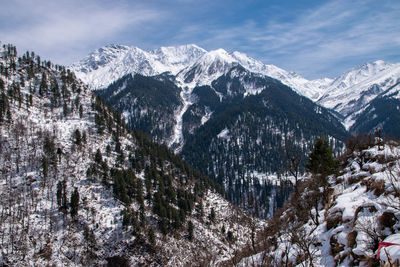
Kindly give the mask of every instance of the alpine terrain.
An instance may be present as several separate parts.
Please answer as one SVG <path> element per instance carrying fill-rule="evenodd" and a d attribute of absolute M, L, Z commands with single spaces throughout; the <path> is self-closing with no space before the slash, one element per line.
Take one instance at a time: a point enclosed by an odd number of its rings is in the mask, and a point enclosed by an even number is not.
<path fill-rule="evenodd" d="M 322 87 L 329 80 L 308 81 L 296 74 L 287 72 L 272 65 L 266 65 L 238 52 L 229 53 L 222 49 L 208 52 L 194 45 L 174 47 L 166 47 L 147 52 L 135 47 L 117 46 L 113 45 L 99 49 L 80 62 L 70 66 L 77 76 L 88 83 L 109 104 L 120 111 L 128 127 L 132 129 L 139 129 L 151 136 L 154 141 L 165 144 L 201 171 L 212 178 L 225 188 L 227 198 L 235 204 L 246 208 L 259 216 L 267 217 L 272 215 L 273 211 L 283 203 L 291 189 L 290 183 L 286 177 L 296 177 L 304 171 L 304 163 L 306 156 L 316 138 L 322 136 L 329 138 L 336 150 L 340 150 L 347 133 L 336 114 L 309 99 L 316 98 L 323 93 Z M 287 168 L 292 165 L 292 172 Z"/>
<path fill-rule="evenodd" d="M 164 47 L 151 51 L 120 45 L 113 45 L 100 48 L 81 61 L 67 68 L 42 59 L 33 52 L 18 54 L 15 46 L 2 44 L 0 52 L 0 266 L 345 266 L 377 266 L 380 262 L 390 264 L 400 258 L 400 252 L 387 243 L 400 244 L 400 180 L 400 143 L 395 138 L 400 136 L 400 65 L 378 61 L 355 68 L 335 79 L 308 80 L 295 73 L 255 60 L 240 52 L 229 53 L 222 49 L 207 51 L 195 45 Z"/>
<path fill-rule="evenodd" d="M 196 264 L 201 265 L 217 265 L 222 262 L 230 262 L 240 249 L 254 240 L 265 222 L 254 219 L 235 207 L 222 197 L 222 189 L 162 145 L 152 142 L 141 132 L 128 130 L 119 112 L 110 108 L 68 69 L 42 59 L 32 51 L 18 55 L 14 45 L 2 45 L 0 49 L 0 182 L 0 266 L 179 266 Z"/>

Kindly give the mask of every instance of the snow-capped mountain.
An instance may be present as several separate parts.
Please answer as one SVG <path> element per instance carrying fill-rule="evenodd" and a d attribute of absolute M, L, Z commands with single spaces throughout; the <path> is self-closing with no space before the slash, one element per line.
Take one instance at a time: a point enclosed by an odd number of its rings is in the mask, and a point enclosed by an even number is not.
<path fill-rule="evenodd" d="M 174 47 L 164 47 L 151 51 L 145 51 L 139 48 L 120 45 L 110 45 L 98 49 L 79 62 L 70 66 L 70 69 L 74 71 L 78 77 L 88 84 L 94 89 L 100 89 L 104 88 L 116 80 L 127 74 L 134 73 L 138 73 L 147 76 L 152 76 L 165 72 L 169 72 L 174 75 L 184 68 L 192 63 L 205 53 L 205 50 L 195 45 L 185 45 Z"/>
<path fill-rule="evenodd" d="M 370 105 L 371 101 L 395 84 L 400 76 L 398 65 L 377 61 L 354 69 L 335 79 L 324 78 L 315 80 L 308 80 L 293 72 L 289 72 L 272 65 L 268 65 L 237 51 L 230 53 L 222 49 L 207 51 L 194 45 L 167 47 L 147 52 L 134 47 L 107 47 L 115 52 L 106 52 L 107 56 L 102 56 L 104 52 L 100 49 L 73 67 L 78 76 L 87 81 L 110 104 L 121 112 L 129 127 L 138 128 L 151 136 L 155 141 L 165 144 L 209 176 L 219 180 L 220 184 L 232 192 L 231 200 L 235 200 L 235 194 L 246 195 L 232 185 L 241 179 L 248 180 L 252 173 L 260 173 L 266 176 L 277 173 L 280 168 L 285 169 L 287 164 L 282 152 L 290 141 L 297 152 L 305 157 L 308 149 L 317 136 L 322 135 L 328 138 L 340 149 L 348 133 L 342 124 L 352 133 L 373 131 L 377 127 L 381 127 L 392 135 L 399 135 L 397 128 L 387 127 L 397 121 L 392 115 L 398 113 L 397 104 L 389 100 L 391 114 L 385 114 L 382 101 Z M 92 68 L 93 55 L 105 59 L 99 68 Z M 105 78 L 101 87 L 95 77 Z M 136 51 L 141 51 L 141 56 L 136 55 Z M 122 61 L 128 57 L 127 64 Z"/>
<path fill-rule="evenodd" d="M 395 85 L 389 88 L 369 102 L 355 117 L 355 120 L 350 129 L 350 132 L 360 133 L 369 132 L 373 129 L 380 129 L 385 136 L 394 137 L 398 137 L 400 132 L 400 82 L 397 82 Z"/>
<path fill-rule="evenodd" d="M 365 64 L 357 68 L 355 68 L 343 74 L 330 83 L 326 88 L 326 92 L 319 98 L 317 102 L 325 107 L 333 109 L 345 117 L 344 124 L 348 130 L 354 123 L 357 117 L 370 102 L 381 93 L 388 89 L 400 81 L 400 64 L 392 64 L 379 60 L 374 62 Z"/>
<path fill-rule="evenodd" d="M 147 76 L 155 75 L 167 72 L 176 77 L 175 81 L 177 85 L 183 88 L 182 99 L 185 104 L 179 113 L 183 114 L 191 100 L 190 91 L 196 86 L 209 85 L 219 77 L 225 74 L 235 65 L 240 65 L 251 72 L 271 77 L 280 81 L 300 94 L 305 96 L 325 107 L 333 110 L 342 116 L 344 125 L 348 130 L 354 124 L 357 117 L 375 97 L 392 86 L 400 80 L 400 64 L 387 63 L 381 60 L 365 64 L 349 71 L 334 79 L 326 78 L 308 80 L 294 72 L 289 72 L 273 65 L 265 64 L 242 53 L 237 51 L 230 53 L 222 49 L 207 51 L 195 45 L 187 45 L 172 47 L 164 47 L 148 52 L 135 47 L 114 45 L 100 48 L 81 61 L 72 65 L 71 68 L 79 77 L 93 88 L 98 89 L 104 88 L 116 80 L 129 73 L 137 73 Z M 176 141 L 181 139 L 176 137 Z"/>
<path fill-rule="evenodd" d="M 219 49 L 207 52 L 206 50 L 195 45 L 194 44 L 170 47 L 163 47 L 150 51 L 145 51 L 139 48 L 120 45 L 112 45 L 103 47 L 93 52 L 81 61 L 71 65 L 70 69 L 74 71 L 78 77 L 88 84 L 94 89 L 101 89 L 106 87 L 111 83 L 129 73 L 135 74 L 136 73 L 147 76 L 151 76 L 167 72 L 178 77 L 177 81 L 182 85 L 191 86 L 211 84 L 211 82 L 228 71 L 232 66 L 237 64 L 241 65 L 252 72 L 268 76 L 279 80 L 283 83 L 291 87 L 299 93 L 316 101 L 322 94 L 326 85 L 332 80 L 328 79 L 322 79 L 310 81 L 293 72 L 286 71 L 273 65 L 267 65 L 250 57 L 243 53 L 237 51 L 229 53 L 223 49 Z"/>
<path fill-rule="evenodd" d="M 77 76 L 87 83 L 94 89 L 104 89 L 113 82 L 127 74 L 140 74 L 146 76 L 153 76 L 166 72 L 174 77 L 175 84 L 181 89 L 180 96 L 182 104 L 175 112 L 175 125 L 173 130 L 174 134 L 168 142 L 169 147 L 175 147 L 176 151 L 180 151 L 183 140 L 182 116 L 195 101 L 191 91 L 197 86 L 211 85 L 213 81 L 230 71 L 232 67 L 240 65 L 250 72 L 264 76 L 275 78 L 295 90 L 300 94 L 315 100 L 321 95 L 324 87 L 331 80 L 325 79 L 309 81 L 294 72 L 288 72 L 273 65 L 266 65 L 237 51 L 230 53 L 222 49 L 207 51 L 195 45 L 187 45 L 172 47 L 164 47 L 148 52 L 135 47 L 111 45 L 98 49 L 81 61 L 72 65 L 71 68 Z M 246 91 L 243 96 L 261 92 L 264 88 L 258 88 L 253 84 L 243 84 Z M 218 93 L 221 101 L 224 96 Z"/>

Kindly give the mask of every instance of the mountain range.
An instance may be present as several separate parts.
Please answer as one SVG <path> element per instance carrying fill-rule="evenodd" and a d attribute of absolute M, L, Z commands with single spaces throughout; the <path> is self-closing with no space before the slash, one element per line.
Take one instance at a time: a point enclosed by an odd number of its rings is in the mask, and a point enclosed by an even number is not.
<path fill-rule="evenodd" d="M 173 47 L 163 47 L 150 51 L 144 51 L 139 48 L 119 45 L 112 45 L 103 47 L 93 52 L 82 60 L 70 66 L 75 74 L 94 89 L 104 89 L 112 83 L 127 74 L 140 74 L 144 76 L 152 76 L 167 72 L 171 75 L 176 77 L 176 84 L 189 91 L 196 86 L 207 85 L 222 75 L 227 73 L 232 66 L 240 65 L 251 72 L 276 79 L 290 87 L 298 93 L 309 98 L 320 105 L 337 112 L 347 130 L 353 133 L 357 132 L 356 122 L 372 100 L 400 82 L 400 64 L 389 63 L 379 60 L 356 67 L 333 79 L 327 78 L 308 80 L 293 72 L 289 72 L 273 65 L 268 65 L 249 57 L 243 53 L 237 52 L 229 53 L 222 49 L 207 51 L 193 44 Z M 385 128 L 384 125 L 373 125 L 368 131 L 378 126 Z M 249 93 L 253 92 L 249 86 Z"/>
<path fill-rule="evenodd" d="M 259 62 L 237 52 L 230 54 L 222 50 L 208 52 L 194 45 L 164 48 L 149 52 L 122 46 L 111 46 L 100 49 L 84 60 L 87 64 L 74 64 L 76 74 L 64 67 L 42 59 L 32 51 L 18 55 L 14 45 L 3 45 L 0 49 L 0 223 L 0 266 L 66 265 L 73 266 L 186 266 L 190 265 L 209 266 L 292 266 L 300 265 L 323 266 L 376 266 L 379 241 L 399 231 L 399 143 L 391 140 L 384 142 L 381 136 L 352 136 L 342 148 L 351 131 L 367 132 L 379 126 L 385 134 L 398 135 L 399 88 L 396 65 L 378 61 L 350 71 L 334 80 L 307 81 L 299 76 Z M 313 171 L 302 176 L 308 156 L 332 154 L 330 147 L 341 156 L 331 162 L 336 170 L 333 174 Z M 87 85 L 75 76 L 95 77 L 101 86 Z M 344 91 L 353 88 L 347 98 L 336 92 Z M 121 58 L 134 64 L 117 64 Z M 318 142 L 325 144 L 325 149 L 318 150 Z M 129 55 L 131 49 L 139 57 Z M 273 218 L 267 222 L 259 217 Z"/>
<path fill-rule="evenodd" d="M 165 144 L 200 170 L 225 187 L 227 196 L 233 203 L 247 206 L 266 217 L 272 214 L 270 207 L 263 200 L 257 209 L 250 202 L 261 197 L 268 177 L 289 177 L 294 173 L 289 167 L 295 157 L 297 161 L 295 173 L 303 173 L 307 154 L 317 137 L 322 136 L 329 139 L 336 152 L 340 151 L 349 134 L 374 132 L 378 127 L 384 135 L 398 137 L 400 121 L 398 90 L 400 75 L 400 65 L 377 61 L 353 69 L 334 79 L 325 78 L 314 80 L 308 80 L 293 72 L 289 72 L 275 66 L 265 64 L 237 51 L 230 53 L 222 49 L 207 51 L 193 44 L 173 47 L 164 47 L 148 52 L 135 47 L 116 45 L 106 46 L 95 51 L 81 61 L 70 66 L 71 70 L 109 104 L 120 111 L 129 128 L 141 129 L 155 141 Z M 256 179 L 261 186 L 253 186 Z M 275 205 L 280 201 L 274 200 Z"/>

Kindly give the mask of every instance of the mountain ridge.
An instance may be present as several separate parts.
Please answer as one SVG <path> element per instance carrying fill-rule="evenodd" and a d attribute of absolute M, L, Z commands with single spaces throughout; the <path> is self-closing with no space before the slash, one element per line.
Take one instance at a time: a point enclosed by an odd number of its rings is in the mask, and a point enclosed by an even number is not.
<path fill-rule="evenodd" d="M 294 72 L 289 72 L 273 65 L 265 64 L 242 53 L 237 51 L 229 53 L 223 49 L 208 51 L 193 44 L 180 46 L 164 47 L 146 52 L 136 47 L 114 45 L 116 55 L 106 53 L 107 57 L 115 59 L 109 69 L 99 70 L 88 67 L 93 63 L 90 59 L 94 54 L 98 54 L 105 48 L 100 48 L 81 61 L 71 65 L 71 69 L 75 71 L 77 75 L 95 89 L 104 88 L 112 82 L 128 73 L 137 73 L 147 76 L 158 75 L 166 71 L 177 77 L 176 81 L 178 86 L 184 88 L 189 87 L 185 94 L 190 94 L 190 88 L 203 85 L 210 85 L 212 81 L 224 74 L 235 64 L 241 65 L 250 71 L 256 73 L 274 78 L 289 86 L 297 92 L 311 99 L 317 103 L 338 113 L 343 117 L 343 123 L 348 131 L 355 122 L 357 114 L 361 113 L 372 99 L 400 80 L 400 63 L 388 63 L 381 60 L 366 63 L 352 69 L 333 79 L 327 78 L 308 80 Z M 153 56 L 160 52 L 167 61 Z M 123 61 L 120 57 L 120 52 L 125 55 Z M 186 53 L 186 56 L 181 56 Z"/>

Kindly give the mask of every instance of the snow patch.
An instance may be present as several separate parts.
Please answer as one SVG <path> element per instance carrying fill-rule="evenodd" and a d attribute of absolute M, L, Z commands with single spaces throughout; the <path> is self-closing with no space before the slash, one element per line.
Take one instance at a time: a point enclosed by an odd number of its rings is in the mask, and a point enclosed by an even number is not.
<path fill-rule="evenodd" d="M 229 131 L 227 128 L 225 128 L 216 136 L 221 139 L 230 140 Z"/>

